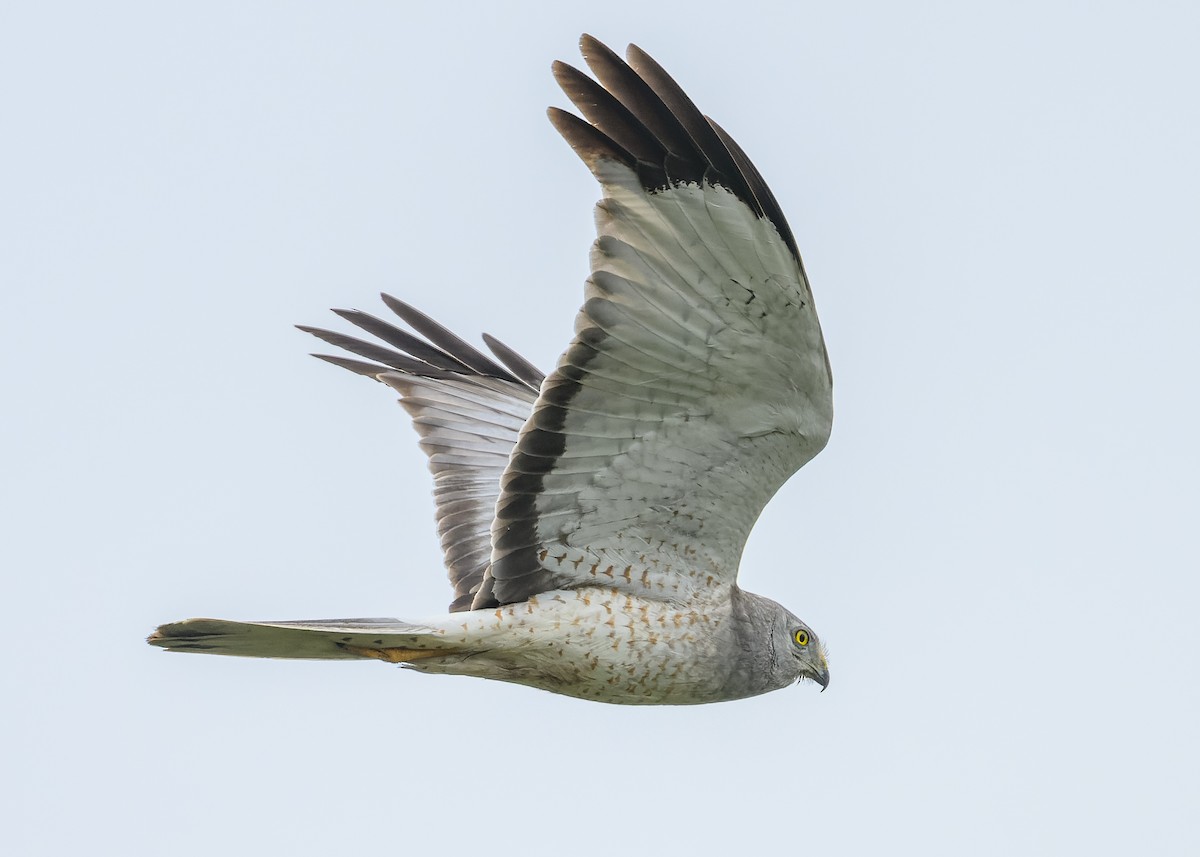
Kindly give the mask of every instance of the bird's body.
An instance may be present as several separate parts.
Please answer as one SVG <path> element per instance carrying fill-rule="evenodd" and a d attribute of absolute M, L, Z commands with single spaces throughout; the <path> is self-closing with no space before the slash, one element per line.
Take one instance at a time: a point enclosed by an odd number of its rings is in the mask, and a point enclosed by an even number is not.
<path fill-rule="evenodd" d="M 481 653 L 447 658 L 430 658 L 412 663 L 415 669 L 500 679 L 603 702 L 684 704 L 708 700 L 720 694 L 729 676 L 723 654 L 734 649 L 729 598 L 714 597 L 707 603 L 684 605 L 625 593 L 610 587 L 552 591 L 516 604 L 464 613 L 459 627 L 446 629 L 445 635 L 469 651 L 474 645 Z"/>
<path fill-rule="evenodd" d="M 783 611 L 775 602 L 735 590 L 717 589 L 686 603 L 632 594 L 613 587 L 600 586 L 548 592 L 517 603 L 407 623 L 389 619 L 259 623 L 198 619 L 170 626 L 174 649 L 268 657 L 288 656 L 318 659 L 375 658 L 423 672 L 473 676 L 521 684 L 594 701 L 630 704 L 693 704 L 753 696 L 795 682 L 795 675 L 745 661 L 749 650 L 738 636 L 738 619 L 750 612 L 769 614 Z"/>
<path fill-rule="evenodd" d="M 554 69 L 560 84 L 590 122 L 553 110 L 551 119 L 603 186 L 590 276 L 572 342 L 548 377 L 490 336 L 485 338 L 499 364 L 407 305 L 385 295 L 385 303 L 421 337 L 357 310 L 336 312 L 390 347 L 311 327 L 303 329 L 368 360 L 323 358 L 395 388 L 420 435 L 434 475 L 439 530 L 455 595 L 450 614 L 419 623 L 383 620 L 252 623 L 199 619 L 161 626 L 149 641 L 167 649 L 260 657 L 375 658 L 421 671 L 488 677 L 603 702 L 686 704 L 741 698 L 786 686 L 804 677 L 828 684 L 824 649 L 810 628 L 774 601 L 739 590 L 735 578 L 746 538 L 763 507 L 788 477 L 824 447 L 832 423 L 831 374 L 809 287 L 790 231 L 769 189 L 736 143 L 698 111 L 654 61 L 632 46 L 629 65 L 587 36 L 583 52 L 601 84 L 560 63 Z"/>

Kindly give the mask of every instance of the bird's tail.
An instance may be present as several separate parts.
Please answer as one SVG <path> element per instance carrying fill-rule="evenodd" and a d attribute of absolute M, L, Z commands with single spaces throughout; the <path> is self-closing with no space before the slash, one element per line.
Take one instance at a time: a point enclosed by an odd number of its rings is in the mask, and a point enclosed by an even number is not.
<path fill-rule="evenodd" d="M 462 642 L 445 640 L 442 630 L 392 619 L 352 619 L 272 622 L 242 622 L 202 618 L 197 618 L 159 626 L 147 639 L 148 643 L 168 650 L 246 657 L 297 659 L 347 659 L 374 658 L 395 663 L 410 662 L 451 654 L 461 650 Z"/>

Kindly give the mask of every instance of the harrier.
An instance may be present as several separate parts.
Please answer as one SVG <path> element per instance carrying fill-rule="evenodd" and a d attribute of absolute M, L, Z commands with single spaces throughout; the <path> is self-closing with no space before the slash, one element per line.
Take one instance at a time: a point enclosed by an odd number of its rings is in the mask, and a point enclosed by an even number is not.
<path fill-rule="evenodd" d="M 590 270 L 572 341 L 546 377 L 509 347 L 485 334 L 488 357 L 403 301 L 382 297 L 407 328 L 358 311 L 335 311 L 383 344 L 311 327 L 300 328 L 357 356 L 317 356 L 395 389 L 419 434 L 434 478 L 437 522 L 454 596 L 448 614 L 418 622 L 384 619 L 253 622 L 195 619 L 159 626 L 148 642 L 170 650 L 268 658 L 377 659 L 416 670 L 497 679 L 605 703 L 695 704 L 749 697 L 809 679 L 825 687 L 830 678 L 823 646 L 810 627 L 776 602 L 738 588 L 736 576 L 745 541 L 762 508 L 788 478 L 826 445 L 832 423 L 831 372 L 808 281 L 791 231 L 771 191 L 737 142 L 703 114 L 653 59 L 633 45 L 623 59 L 587 35 L 580 46 L 594 79 L 563 63 L 553 65 L 554 76 L 583 118 L 551 107 L 550 120 L 602 185 Z"/>

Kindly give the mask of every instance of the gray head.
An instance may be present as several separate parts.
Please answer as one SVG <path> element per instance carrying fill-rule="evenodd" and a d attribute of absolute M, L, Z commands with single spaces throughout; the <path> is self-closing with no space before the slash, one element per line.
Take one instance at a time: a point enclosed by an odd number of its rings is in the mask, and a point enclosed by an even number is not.
<path fill-rule="evenodd" d="M 787 686 L 807 678 L 819 684 L 823 691 L 829 684 L 829 674 L 825 650 L 818 637 L 806 623 L 774 601 L 735 588 L 732 600 L 734 625 L 738 649 L 737 664 L 725 686 L 730 698 L 754 695 Z"/>

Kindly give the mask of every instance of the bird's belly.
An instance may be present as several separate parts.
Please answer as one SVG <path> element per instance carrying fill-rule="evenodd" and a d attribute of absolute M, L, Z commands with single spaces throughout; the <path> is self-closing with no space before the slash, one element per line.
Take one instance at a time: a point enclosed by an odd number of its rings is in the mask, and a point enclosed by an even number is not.
<path fill-rule="evenodd" d="M 523 603 L 458 615 L 463 617 L 464 654 L 411 665 L 421 671 L 471 675 L 517 683 L 594 701 L 630 704 L 692 704 L 719 700 L 730 671 L 728 601 L 715 600 L 686 606 L 634 596 L 614 590 L 590 588 L 541 594 Z"/>

